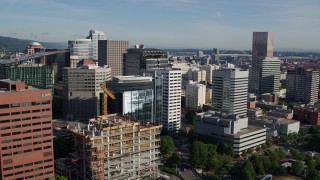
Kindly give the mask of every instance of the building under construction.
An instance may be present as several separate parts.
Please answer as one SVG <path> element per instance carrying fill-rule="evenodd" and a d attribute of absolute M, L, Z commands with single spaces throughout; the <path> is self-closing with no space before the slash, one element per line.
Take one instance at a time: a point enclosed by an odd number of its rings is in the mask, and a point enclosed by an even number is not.
<path fill-rule="evenodd" d="M 78 177 L 75 179 L 98 179 L 96 180 L 110 179 L 114 180 L 119 179 L 140 179 L 146 177 L 156 178 L 158 171 L 158 166 L 160 159 L 160 134 L 162 125 L 155 125 L 148 123 L 138 122 L 126 117 L 116 114 L 110 114 L 91 119 L 90 119 L 87 127 L 83 129 L 79 128 L 74 129 L 75 137 L 76 152 L 72 154 L 73 156 L 73 162 L 78 168 Z"/>

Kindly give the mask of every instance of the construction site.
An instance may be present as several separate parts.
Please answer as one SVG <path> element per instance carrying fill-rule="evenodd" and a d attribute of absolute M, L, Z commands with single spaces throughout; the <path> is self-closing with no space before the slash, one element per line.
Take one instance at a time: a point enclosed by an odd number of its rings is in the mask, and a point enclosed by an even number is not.
<path fill-rule="evenodd" d="M 97 117 L 89 120 L 87 127 L 85 128 L 76 127 L 73 131 L 75 135 L 75 152 L 71 154 L 72 157 L 72 161 L 77 168 L 78 179 L 90 179 L 101 180 L 108 179 L 112 180 L 121 179 L 141 179 L 147 177 L 152 178 L 156 178 L 158 174 L 158 166 L 160 159 L 160 134 L 162 125 L 156 125 L 149 123 L 133 121 L 131 118 L 116 114 L 110 114 Z"/>

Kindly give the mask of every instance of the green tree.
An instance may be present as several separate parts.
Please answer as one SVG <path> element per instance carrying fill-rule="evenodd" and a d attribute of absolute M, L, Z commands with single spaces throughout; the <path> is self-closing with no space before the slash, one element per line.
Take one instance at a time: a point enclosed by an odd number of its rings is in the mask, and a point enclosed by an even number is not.
<path fill-rule="evenodd" d="M 262 157 L 255 155 L 251 157 L 250 160 L 252 163 L 255 169 L 255 172 L 260 175 L 264 175 L 265 173 L 265 171 L 262 160 Z"/>
<path fill-rule="evenodd" d="M 310 169 L 308 172 L 307 177 L 306 175 L 306 180 L 320 180 L 320 175 L 319 171 L 318 171 L 314 169 Z"/>
<path fill-rule="evenodd" d="M 302 175 L 304 168 L 304 166 L 302 162 L 301 161 L 297 161 L 293 163 L 292 167 L 292 171 L 294 174 L 300 176 L 298 175 Z"/>
<path fill-rule="evenodd" d="M 173 139 L 169 136 L 161 136 L 161 140 L 160 138 L 161 144 L 160 151 L 163 156 L 170 157 L 175 150 L 175 147 Z"/>
<path fill-rule="evenodd" d="M 226 143 L 221 143 L 218 145 L 217 152 L 221 154 L 226 154 L 232 156 L 234 155 L 233 149 L 232 149 L 231 145 L 230 145 Z"/>
<path fill-rule="evenodd" d="M 55 180 L 68 180 L 68 178 L 64 176 L 56 175 L 55 176 Z"/>
<path fill-rule="evenodd" d="M 249 169 L 247 168 L 243 168 L 241 172 L 240 179 L 241 180 L 254 180 L 255 177 L 253 177 Z"/>
<path fill-rule="evenodd" d="M 250 160 L 249 160 L 245 161 L 245 162 L 243 166 L 243 169 L 249 170 L 248 171 L 253 179 L 254 178 L 255 178 L 256 175 L 255 170 L 253 166 L 253 165 Z"/>
<path fill-rule="evenodd" d="M 191 161 L 192 165 L 196 168 L 204 168 L 207 164 L 208 153 L 206 144 L 202 143 L 204 142 L 195 141 L 193 144 L 192 148 L 191 157 Z"/>
<path fill-rule="evenodd" d="M 190 110 L 186 112 L 185 117 L 185 118 L 189 124 L 194 125 L 196 118 L 196 112 L 194 111 Z"/>
<path fill-rule="evenodd" d="M 265 170 L 269 170 L 271 166 L 271 164 L 270 160 L 268 156 L 263 156 L 262 158 L 262 162 Z"/>

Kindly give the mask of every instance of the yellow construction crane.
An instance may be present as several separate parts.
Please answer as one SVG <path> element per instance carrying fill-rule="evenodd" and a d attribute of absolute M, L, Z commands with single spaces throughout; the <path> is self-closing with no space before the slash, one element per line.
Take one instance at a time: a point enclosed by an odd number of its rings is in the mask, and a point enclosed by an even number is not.
<path fill-rule="evenodd" d="M 106 88 L 106 84 L 105 82 L 101 84 L 100 85 L 100 86 L 103 90 L 104 91 L 102 101 L 102 115 L 107 115 L 108 113 L 107 102 L 107 98 L 110 97 L 113 99 L 115 99 L 115 96 Z"/>

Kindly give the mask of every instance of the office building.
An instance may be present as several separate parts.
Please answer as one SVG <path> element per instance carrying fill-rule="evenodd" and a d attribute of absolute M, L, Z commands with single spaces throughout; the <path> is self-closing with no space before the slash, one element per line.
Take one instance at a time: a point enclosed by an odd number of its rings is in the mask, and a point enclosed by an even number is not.
<path fill-rule="evenodd" d="M 163 77 L 163 110 L 162 125 L 167 129 L 169 133 L 173 133 L 178 132 L 181 126 L 181 76 L 181 72 L 180 70 L 168 69 L 163 69 L 158 71 Z"/>
<path fill-rule="evenodd" d="M 111 72 L 112 76 L 123 76 L 124 74 L 124 55 L 129 47 L 129 41 L 117 40 L 99 40 L 98 45 L 98 54 L 99 58 L 98 63 L 99 66 L 103 66 L 106 65 L 111 68 Z"/>
<path fill-rule="evenodd" d="M 138 122 L 133 119 L 119 115 L 113 114 L 101 116 L 89 120 L 88 128 L 79 128 L 74 130 L 76 151 L 74 154 L 74 161 L 79 162 L 74 166 L 77 166 L 79 177 L 76 177 L 81 180 L 88 179 L 143 179 L 155 179 L 158 175 L 158 165 L 160 162 L 160 134 L 162 126 L 149 123 Z"/>
<path fill-rule="evenodd" d="M 273 36 L 272 32 L 253 32 L 253 36 L 252 53 L 252 60 L 254 61 L 259 58 L 265 58 L 267 57 L 272 58 L 273 56 Z"/>
<path fill-rule="evenodd" d="M 206 86 L 202 84 L 194 83 L 186 85 L 186 93 L 185 97 L 186 107 L 187 109 L 196 110 L 201 110 L 203 105 L 206 103 Z"/>
<path fill-rule="evenodd" d="M 182 89 L 181 82 L 181 70 L 177 70 L 168 68 L 164 69 L 150 69 L 146 71 L 146 73 L 150 73 L 154 77 L 161 78 L 159 79 L 158 80 L 158 84 L 162 79 L 162 94 L 163 92 L 162 99 L 162 122 L 163 128 L 167 130 L 170 133 L 174 133 L 178 132 L 181 126 L 181 87 Z"/>
<path fill-rule="evenodd" d="M 67 119 L 74 120 L 78 120 L 82 121 L 94 117 L 101 115 L 101 101 L 100 97 L 104 90 L 99 86 L 106 81 L 111 79 L 111 69 L 108 67 L 100 67 L 96 65 L 87 64 L 77 68 L 64 68 L 63 73 L 63 96 L 64 114 Z"/>
<path fill-rule="evenodd" d="M 51 89 L 39 89 L 26 85 L 25 83 L 8 80 L 0 80 L 0 120 L 1 138 L 0 136 L 1 146 L 0 157 L 1 165 L 0 169 L 1 179 L 54 179 L 53 143 L 52 126 L 52 100 Z"/>
<path fill-rule="evenodd" d="M 24 64 L 13 65 L 15 64 L 1 66 L 0 69 L 0 79 L 10 79 L 12 80 L 25 82 L 26 84 L 46 89 L 52 89 L 53 91 L 54 83 L 54 73 L 53 66 L 49 66 L 40 64 L 28 63 L 22 63 Z"/>
<path fill-rule="evenodd" d="M 137 47 L 128 49 L 127 53 L 125 55 L 125 65 L 124 63 L 125 71 L 125 75 L 140 75 L 143 69 L 144 70 L 155 68 L 163 68 L 168 67 L 168 62 L 169 62 L 167 53 L 161 50 L 157 49 L 143 48 L 143 46 L 136 45 L 136 46 Z"/>
<path fill-rule="evenodd" d="M 68 48 L 70 51 L 70 56 L 77 56 L 81 59 L 83 59 L 88 58 L 93 59 L 93 45 L 91 39 L 75 39 L 77 40 L 72 40 L 68 41 Z"/>
<path fill-rule="evenodd" d="M 104 32 L 96 30 L 90 30 L 89 33 L 89 37 L 88 35 L 87 39 L 91 39 L 92 45 L 92 52 L 93 50 L 92 54 L 93 56 L 92 55 L 93 60 L 97 61 L 98 59 L 98 41 L 101 40 L 106 40 L 106 34 L 105 36 Z"/>
<path fill-rule="evenodd" d="M 301 102 L 306 103 L 314 103 L 318 101 L 319 76 L 319 72 L 318 70 L 306 69 L 299 67 L 301 68 L 296 68 L 292 70 L 288 70 L 287 72 L 286 93 L 286 99 L 289 101 Z"/>
<path fill-rule="evenodd" d="M 101 31 L 94 30 L 90 30 L 89 32 L 89 36 L 85 39 L 79 39 L 68 41 L 68 47 L 70 51 L 70 56 L 77 56 L 80 58 L 78 59 L 83 59 L 87 58 L 92 59 L 96 61 L 98 60 L 98 41 L 101 40 L 106 40 L 106 35 Z"/>
<path fill-rule="evenodd" d="M 216 112 L 212 111 L 210 112 L 202 113 L 198 113 L 196 118 L 195 125 L 195 133 L 211 137 L 215 140 L 221 143 L 226 143 L 230 144 L 236 154 L 241 154 L 245 151 L 249 149 L 253 149 L 257 147 L 266 143 L 266 128 L 255 126 L 248 125 L 248 117 L 240 117 L 236 115 L 228 114 L 223 114 Z"/>
<path fill-rule="evenodd" d="M 250 68 L 249 83 L 249 91 L 250 93 L 254 93 L 259 95 L 267 93 L 278 93 L 280 90 L 280 60 L 276 57 L 272 58 L 266 57 L 266 58 L 254 60 L 252 63 L 252 68 Z"/>
<path fill-rule="evenodd" d="M 236 114 L 240 116 L 246 115 L 247 111 L 247 102 L 248 80 L 248 71 L 243 71 L 239 69 L 230 68 L 224 69 L 213 71 L 212 95 L 212 109 L 219 112 L 229 114 Z"/>
<path fill-rule="evenodd" d="M 108 106 L 110 113 L 117 113 L 137 119 L 140 121 L 156 123 L 157 124 L 161 123 L 161 116 L 159 116 L 159 112 L 161 115 L 161 108 L 156 109 L 156 106 L 162 106 L 162 93 L 158 94 L 155 90 L 155 84 L 153 80 L 152 76 L 115 76 L 110 82 L 109 80 L 106 84 L 107 87 L 117 99 L 109 101 Z M 162 83 L 161 87 L 157 87 L 162 89 Z"/>

